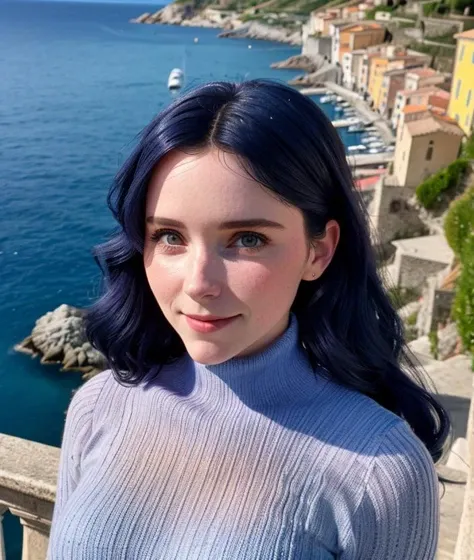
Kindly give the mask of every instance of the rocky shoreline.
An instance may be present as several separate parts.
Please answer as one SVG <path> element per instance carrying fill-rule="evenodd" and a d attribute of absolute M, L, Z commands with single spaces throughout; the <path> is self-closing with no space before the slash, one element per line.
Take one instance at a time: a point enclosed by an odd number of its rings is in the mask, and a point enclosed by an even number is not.
<path fill-rule="evenodd" d="M 191 7 L 175 4 L 170 4 L 154 13 L 147 12 L 131 20 L 131 23 L 144 24 L 161 24 L 194 27 L 219 28 L 223 30 L 218 37 L 244 38 L 279 42 L 294 45 L 302 45 L 302 31 L 276 25 L 267 25 L 257 21 L 246 22 L 242 21 L 241 16 L 238 12 L 221 12 L 217 10 L 207 9 L 195 12 Z"/>
<path fill-rule="evenodd" d="M 302 45 L 302 36 L 300 31 L 289 30 L 282 27 L 270 26 L 257 22 L 253 22 L 248 24 L 242 25 L 234 29 L 222 31 L 219 35 L 219 37 L 226 38 L 244 38 L 261 40 L 279 42 L 294 45 Z"/>
<path fill-rule="evenodd" d="M 41 364 L 62 364 L 62 371 L 79 371 L 83 374 L 83 378 L 88 379 L 108 367 L 104 356 L 92 347 L 86 336 L 84 326 L 84 310 L 64 304 L 53 311 L 47 313 L 37 320 L 31 334 L 18 344 L 14 346 L 14 350 L 34 357 L 41 356 Z"/>

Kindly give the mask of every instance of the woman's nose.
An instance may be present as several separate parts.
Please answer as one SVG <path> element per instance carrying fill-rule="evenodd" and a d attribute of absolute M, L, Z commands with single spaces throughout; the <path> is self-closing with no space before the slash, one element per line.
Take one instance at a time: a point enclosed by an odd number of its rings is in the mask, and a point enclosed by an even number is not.
<path fill-rule="evenodd" d="M 184 282 L 184 292 L 190 297 L 196 300 L 206 298 L 215 298 L 221 293 L 221 284 L 218 257 L 207 252 L 201 251 L 193 255 L 190 255 Z"/>

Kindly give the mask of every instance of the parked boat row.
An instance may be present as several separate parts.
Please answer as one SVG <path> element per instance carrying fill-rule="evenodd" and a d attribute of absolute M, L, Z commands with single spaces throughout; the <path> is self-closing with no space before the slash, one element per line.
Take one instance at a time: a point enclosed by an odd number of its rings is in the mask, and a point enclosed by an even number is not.
<path fill-rule="evenodd" d="M 392 152 L 396 149 L 391 145 L 387 146 L 378 132 L 378 128 L 372 124 L 367 125 L 362 122 L 357 111 L 350 102 L 346 101 L 343 97 L 335 94 L 328 90 L 321 96 L 319 102 L 323 104 L 328 103 L 333 103 L 337 121 L 344 121 L 348 123 L 348 132 L 353 133 L 361 133 L 360 143 L 346 148 L 350 154 L 364 153 L 369 154 Z"/>

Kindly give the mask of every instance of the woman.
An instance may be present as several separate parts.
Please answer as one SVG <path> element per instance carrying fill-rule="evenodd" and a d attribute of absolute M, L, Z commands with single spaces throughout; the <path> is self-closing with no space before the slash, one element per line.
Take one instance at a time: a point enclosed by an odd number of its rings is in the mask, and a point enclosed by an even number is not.
<path fill-rule="evenodd" d="M 107 358 L 111 367 L 85 384 L 74 396 L 67 415 L 49 552 L 53 560 L 108 559 L 302 559 L 423 560 L 435 558 L 438 529 L 438 485 L 434 464 L 441 457 L 450 426 L 446 412 L 424 387 L 404 372 L 416 373 L 404 347 L 402 326 L 379 280 L 361 202 L 353 190 L 351 175 L 338 134 L 317 106 L 292 88 L 261 80 L 239 84 L 211 83 L 186 94 L 157 116 L 143 133 L 138 146 L 119 173 L 108 200 L 120 229 L 96 254 L 106 279 L 105 293 L 89 313 L 88 336 Z"/>

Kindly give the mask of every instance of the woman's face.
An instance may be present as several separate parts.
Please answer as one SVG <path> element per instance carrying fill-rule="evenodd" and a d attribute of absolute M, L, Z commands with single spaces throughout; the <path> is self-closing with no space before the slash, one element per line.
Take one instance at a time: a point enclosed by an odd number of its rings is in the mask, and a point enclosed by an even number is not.
<path fill-rule="evenodd" d="M 244 356 L 262 350 L 287 328 L 290 309 L 301 280 L 312 280 L 319 277 L 329 262 L 335 247 L 328 253 L 327 240 L 309 248 L 305 235 L 303 216 L 299 209 L 282 203 L 244 173 L 235 156 L 213 149 L 194 155 L 174 151 L 162 160 L 150 179 L 146 205 L 146 237 L 144 251 L 144 264 L 149 285 L 165 317 L 181 338 L 192 359 L 203 364 L 217 364 L 236 356 Z M 189 315 L 213 318 L 232 318 L 228 321 L 204 322 L 193 320 Z"/>

